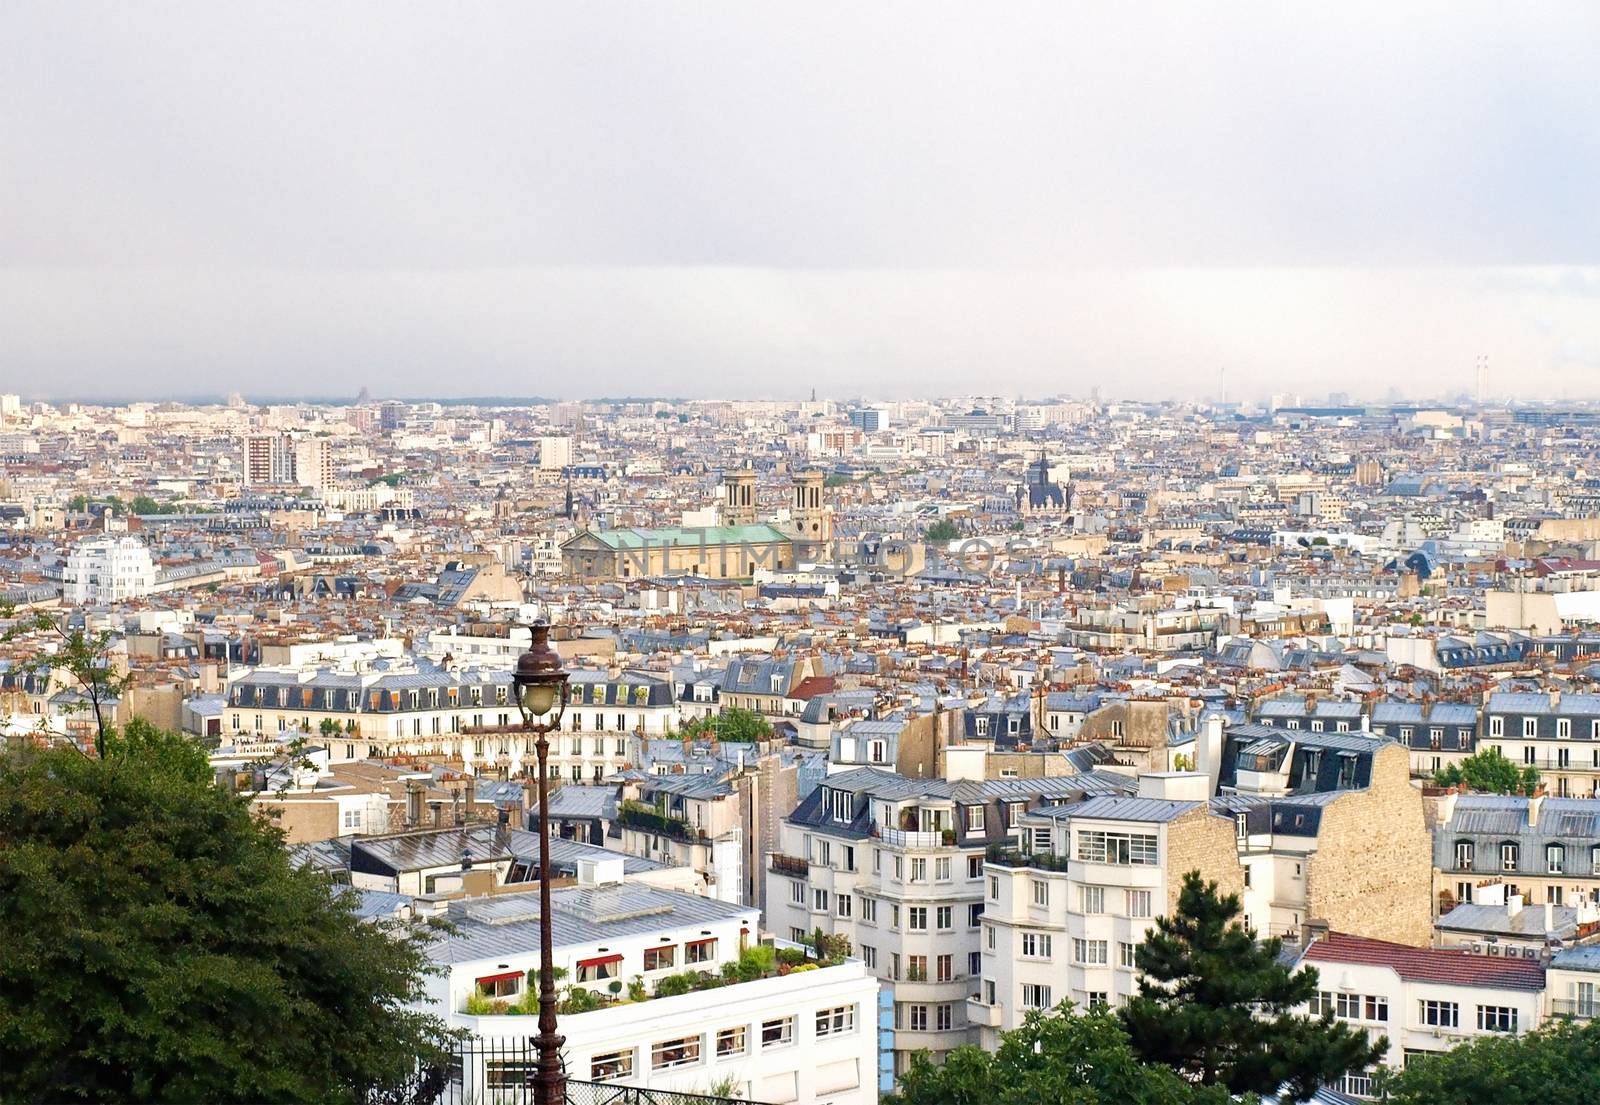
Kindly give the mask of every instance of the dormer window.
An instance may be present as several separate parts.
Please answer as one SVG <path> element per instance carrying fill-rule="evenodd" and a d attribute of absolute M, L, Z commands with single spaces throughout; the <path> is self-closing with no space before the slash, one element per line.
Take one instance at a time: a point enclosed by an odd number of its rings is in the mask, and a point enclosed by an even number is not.
<path fill-rule="evenodd" d="M 1323 732 L 1323 722 L 1319 719 L 1310 721 L 1310 730 L 1313 732 Z"/>
<path fill-rule="evenodd" d="M 1014 735 L 1020 733 L 1020 718 L 1014 716 L 1008 717 L 1008 733 Z"/>
<path fill-rule="evenodd" d="M 1285 723 L 1285 728 L 1292 730 L 1298 730 L 1300 727 L 1299 719 L 1288 719 Z"/>
<path fill-rule="evenodd" d="M 1500 847 L 1501 863 L 1502 870 L 1506 872 L 1514 872 L 1518 870 L 1519 854 L 1519 845 L 1514 842 L 1508 841 L 1502 843 Z"/>
<path fill-rule="evenodd" d="M 975 725 L 975 735 L 980 736 L 988 736 L 988 718 L 980 716 L 974 719 Z"/>
<path fill-rule="evenodd" d="M 1472 870 L 1475 856 L 1475 844 L 1469 840 L 1458 840 L 1455 844 L 1455 867 L 1459 870 Z"/>
<path fill-rule="evenodd" d="M 1565 847 L 1559 844 L 1548 844 L 1545 849 L 1547 874 L 1556 875 L 1563 874 L 1565 866 Z"/>
<path fill-rule="evenodd" d="M 853 819 L 853 793 L 833 788 L 824 788 L 824 796 L 830 818 L 835 821 L 847 823 Z"/>

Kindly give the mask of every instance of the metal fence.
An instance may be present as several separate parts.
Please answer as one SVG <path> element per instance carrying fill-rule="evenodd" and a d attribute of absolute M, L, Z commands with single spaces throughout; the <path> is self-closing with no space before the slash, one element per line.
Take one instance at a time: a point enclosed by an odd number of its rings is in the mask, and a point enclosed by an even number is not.
<path fill-rule="evenodd" d="M 406 1085 L 368 1096 L 368 1105 L 534 1105 L 538 1053 L 531 1039 L 469 1039 L 464 1041 L 445 1064 L 422 1066 Z M 662 1090 L 627 1084 L 627 1074 L 619 1070 L 614 1081 L 567 1080 L 566 1105 L 759 1105 L 709 1086 L 705 1093 Z"/>

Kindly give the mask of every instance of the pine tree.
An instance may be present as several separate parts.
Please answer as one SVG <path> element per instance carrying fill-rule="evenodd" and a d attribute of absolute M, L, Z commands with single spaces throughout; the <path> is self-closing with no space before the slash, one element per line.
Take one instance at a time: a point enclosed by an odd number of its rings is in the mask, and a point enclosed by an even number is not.
<path fill-rule="evenodd" d="M 1386 1039 L 1371 1045 L 1365 1034 L 1331 1018 L 1331 1012 L 1318 1019 L 1289 1011 L 1309 1000 L 1317 990 L 1318 974 L 1310 965 L 1292 973 L 1279 959 L 1282 942 L 1276 938 L 1258 942 L 1253 932 L 1238 920 L 1241 910 L 1237 895 L 1219 895 L 1216 884 L 1204 882 L 1196 871 L 1185 875 L 1176 914 L 1158 919 L 1154 932 L 1138 950 L 1139 992 L 1120 1012 L 1135 1049 L 1145 1063 L 1163 1064 L 1204 1085 L 1224 1085 L 1232 1094 L 1282 1092 L 1285 1100 L 1306 1100 L 1321 1086 L 1380 1062 L 1388 1047 Z"/>

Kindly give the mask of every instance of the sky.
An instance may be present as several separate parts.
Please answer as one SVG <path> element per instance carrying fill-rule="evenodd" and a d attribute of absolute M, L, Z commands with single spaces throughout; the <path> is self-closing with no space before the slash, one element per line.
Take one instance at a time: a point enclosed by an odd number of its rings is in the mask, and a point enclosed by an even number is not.
<path fill-rule="evenodd" d="M 293 3 L 12 1 L 0 6 L 0 389 L 37 397 L 276 395 L 768 396 L 905 397 L 1001 393 L 1206 398 L 1278 394 L 1430 397 L 1475 389 L 1477 357 L 1488 357 L 1490 396 L 1600 398 L 1600 5 L 1593 3 L 1160 4 L 871 2 Z"/>

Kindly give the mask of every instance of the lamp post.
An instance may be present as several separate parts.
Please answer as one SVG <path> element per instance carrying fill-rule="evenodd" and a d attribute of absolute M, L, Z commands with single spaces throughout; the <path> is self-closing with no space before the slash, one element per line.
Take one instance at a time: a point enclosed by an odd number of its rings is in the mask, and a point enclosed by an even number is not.
<path fill-rule="evenodd" d="M 518 709 L 522 717 L 524 731 L 536 734 L 539 815 L 540 909 L 541 966 L 540 971 L 538 1034 L 534 1040 L 538 1058 L 535 1085 L 535 1105 L 566 1105 L 565 1080 L 559 1051 L 565 1039 L 556 1033 L 556 1000 L 554 980 L 548 802 L 548 733 L 559 729 L 567 702 L 567 673 L 563 668 L 561 659 L 549 643 L 549 626 L 541 621 L 528 627 L 531 635 L 530 649 L 519 657 L 513 677 Z"/>

